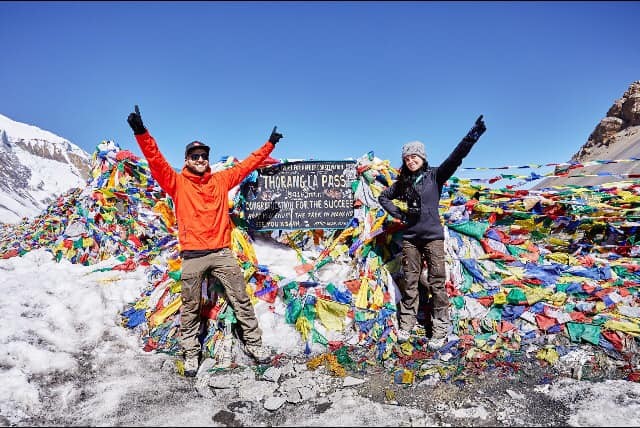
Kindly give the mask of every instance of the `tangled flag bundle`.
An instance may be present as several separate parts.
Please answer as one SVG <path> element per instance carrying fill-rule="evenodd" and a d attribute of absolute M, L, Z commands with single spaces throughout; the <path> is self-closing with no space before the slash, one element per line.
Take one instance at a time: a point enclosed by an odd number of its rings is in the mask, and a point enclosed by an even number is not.
<path fill-rule="evenodd" d="M 243 271 L 253 304 L 265 304 L 282 321 L 299 331 L 301 351 L 309 355 L 309 368 L 325 362 L 337 376 L 378 362 L 395 372 L 395 382 L 404 383 L 436 374 L 453 379 L 465 368 L 516 368 L 519 360 L 530 357 L 552 367 L 579 349 L 607 359 L 593 358 L 593 370 L 613 367 L 621 377 L 639 381 L 637 339 L 640 333 L 638 214 L 640 207 L 639 183 L 632 180 L 602 186 L 553 188 L 536 191 L 488 188 L 469 180 L 450 179 L 441 197 L 441 214 L 445 221 L 447 264 L 447 290 L 450 298 L 451 324 L 448 345 L 435 352 L 428 351 L 424 339 L 416 338 L 401 345 L 396 340 L 395 306 L 398 296 L 396 282 L 402 280 L 399 259 L 399 228 L 376 202 L 380 192 L 397 178 L 397 170 L 369 153 L 356 160 L 358 175 L 352 186 L 355 198 L 354 217 L 344 229 L 253 232 L 245 228 L 242 193 L 235 189 L 229 194 L 234 228 L 232 234 L 233 250 Z M 36 248 L 47 248 L 56 259 L 91 265 L 111 258 L 117 262 L 107 269 L 129 271 L 144 265 L 148 282 L 141 296 L 121 313 L 123 326 L 138 332 L 145 350 L 175 354 L 180 350 L 176 338 L 179 325 L 181 263 L 171 200 L 151 177 L 147 164 L 109 140 L 98 145 L 92 159 L 92 173 L 85 189 L 73 189 L 58 198 L 40 216 L 17 225 L 3 225 L 0 230 L 2 259 L 17 256 Z M 228 366 L 234 314 L 216 280 L 203 284 L 203 315 L 209 320 L 202 337 L 204 351 L 221 367 Z M 295 250 L 299 260 L 295 277 L 282 277 L 258 261 L 252 243 L 259 236 Z M 213 165 L 215 170 L 230 167 L 238 160 L 230 156 Z M 322 271 L 340 265 L 342 274 L 323 280 Z M 420 311 L 428 311 L 428 298 Z"/>

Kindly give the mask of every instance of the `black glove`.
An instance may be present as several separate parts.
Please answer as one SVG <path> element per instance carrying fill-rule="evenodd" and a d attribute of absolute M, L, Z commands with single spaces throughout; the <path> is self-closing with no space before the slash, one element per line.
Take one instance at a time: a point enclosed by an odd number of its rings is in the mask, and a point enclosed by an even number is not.
<path fill-rule="evenodd" d="M 473 127 L 464 138 L 463 140 L 475 143 L 486 130 L 485 122 L 482 119 L 484 115 L 480 115 L 476 121 Z"/>
<path fill-rule="evenodd" d="M 273 130 L 270 136 L 268 141 L 275 145 L 279 142 L 278 141 L 284 136 L 281 134 L 276 132 L 277 126 L 274 126 Z"/>
<path fill-rule="evenodd" d="M 135 112 L 130 113 L 127 119 L 127 121 L 132 129 L 135 135 L 140 135 L 146 133 L 147 131 L 142 121 L 139 109 L 137 105 L 135 105 Z"/>

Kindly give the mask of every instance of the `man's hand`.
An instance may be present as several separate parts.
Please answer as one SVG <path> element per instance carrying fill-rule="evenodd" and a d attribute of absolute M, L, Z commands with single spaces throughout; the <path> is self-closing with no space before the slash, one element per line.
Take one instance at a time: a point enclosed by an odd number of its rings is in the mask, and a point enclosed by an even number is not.
<path fill-rule="evenodd" d="M 146 133 L 147 131 L 142 121 L 138 105 L 135 105 L 135 112 L 130 113 L 127 119 L 127 121 L 132 129 L 135 135 L 140 135 Z"/>
<path fill-rule="evenodd" d="M 407 222 L 403 219 L 399 218 L 391 217 L 391 224 L 403 225 Z"/>
<path fill-rule="evenodd" d="M 483 115 L 480 115 L 476 121 L 473 127 L 464 138 L 463 140 L 475 143 L 486 130 L 485 124 L 483 120 Z"/>
<path fill-rule="evenodd" d="M 275 145 L 276 145 L 281 138 L 283 138 L 283 135 L 279 133 L 276 132 L 277 126 L 274 126 L 274 127 L 268 141 Z"/>

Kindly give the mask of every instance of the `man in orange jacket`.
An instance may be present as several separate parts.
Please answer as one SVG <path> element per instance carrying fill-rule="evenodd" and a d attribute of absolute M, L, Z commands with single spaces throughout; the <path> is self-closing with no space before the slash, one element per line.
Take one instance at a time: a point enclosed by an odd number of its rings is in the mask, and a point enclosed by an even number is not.
<path fill-rule="evenodd" d="M 270 361 L 270 354 L 262 345 L 262 332 L 258 324 L 252 304 L 246 292 L 244 276 L 231 250 L 231 220 L 229 214 L 228 191 L 236 186 L 268 157 L 282 136 L 274 128 L 268 141 L 244 160 L 231 168 L 212 173 L 209 163 L 210 147 L 199 141 L 193 141 L 186 146 L 184 167 L 178 174 L 162 155 L 154 138 L 149 134 L 142 121 L 137 105 L 135 111 L 129 115 L 127 120 L 148 163 L 152 176 L 173 200 L 177 220 L 182 262 L 182 298 L 180 336 L 180 343 L 184 351 L 184 376 L 193 377 L 198 371 L 201 346 L 198 340 L 200 325 L 201 287 L 204 279 L 210 274 L 218 278 L 221 282 L 241 328 L 246 352 L 261 364 Z"/>

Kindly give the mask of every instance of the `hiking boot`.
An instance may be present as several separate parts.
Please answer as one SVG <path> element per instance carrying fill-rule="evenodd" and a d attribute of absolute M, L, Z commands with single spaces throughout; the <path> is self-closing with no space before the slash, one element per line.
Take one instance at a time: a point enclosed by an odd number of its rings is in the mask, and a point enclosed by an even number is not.
<path fill-rule="evenodd" d="M 264 364 L 270 362 L 271 356 L 269 350 L 264 347 L 260 345 L 255 345 L 247 344 L 245 346 L 245 350 L 256 362 L 260 364 Z"/>
<path fill-rule="evenodd" d="M 184 376 L 187 377 L 195 377 L 198 370 L 199 364 L 199 360 L 197 355 L 193 356 L 186 356 L 184 362 Z"/>
<path fill-rule="evenodd" d="M 428 348 L 433 351 L 439 350 L 441 348 L 447 343 L 447 338 L 445 337 L 441 337 L 437 338 L 433 338 L 428 341 Z"/>
<path fill-rule="evenodd" d="M 411 330 L 411 332 L 415 334 L 415 335 L 422 336 L 426 335 L 426 330 L 425 328 L 422 324 L 418 323 L 417 322 Z"/>
<path fill-rule="evenodd" d="M 410 336 L 410 332 L 406 330 L 402 329 L 398 329 L 397 332 L 397 340 L 399 343 L 403 343 L 409 340 Z"/>

